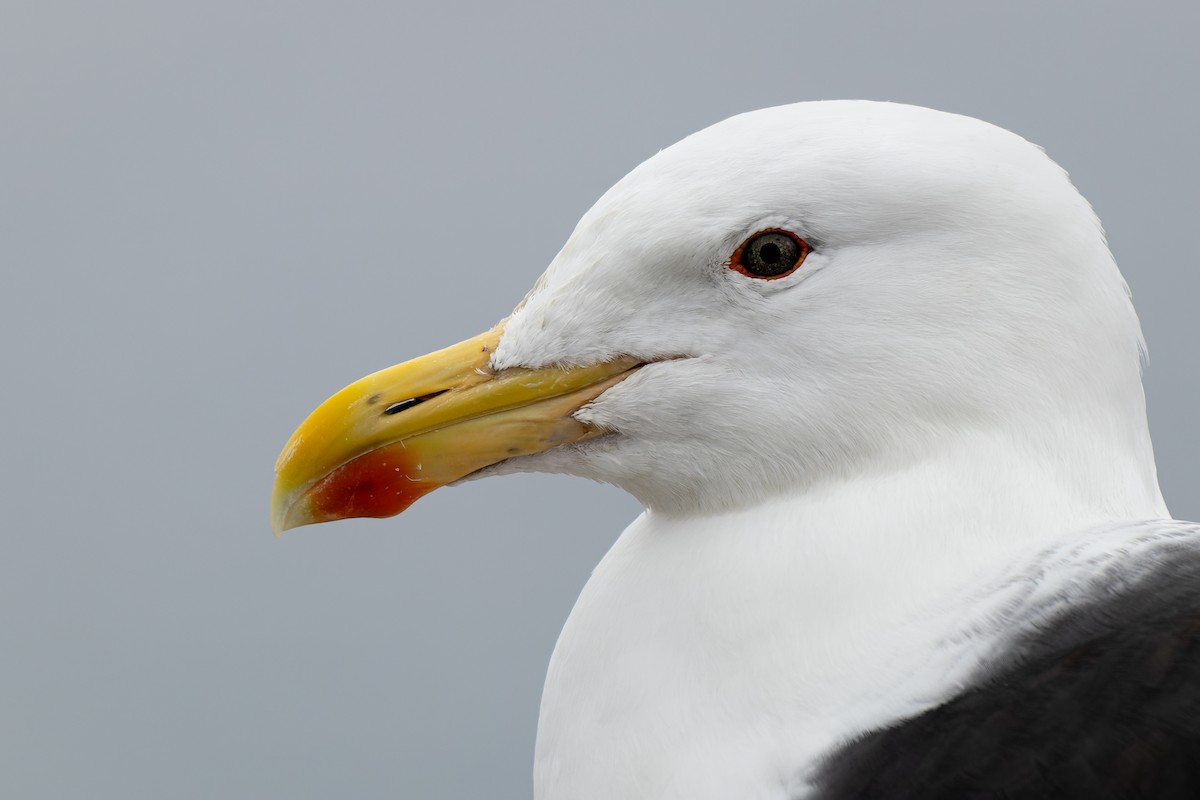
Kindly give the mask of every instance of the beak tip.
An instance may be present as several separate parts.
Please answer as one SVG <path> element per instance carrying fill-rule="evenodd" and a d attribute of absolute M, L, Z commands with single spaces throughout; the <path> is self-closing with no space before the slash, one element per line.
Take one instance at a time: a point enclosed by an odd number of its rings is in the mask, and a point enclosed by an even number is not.
<path fill-rule="evenodd" d="M 307 514 L 303 497 L 296 498 L 292 492 L 282 491 L 277 483 L 272 499 L 270 513 L 270 518 L 272 533 L 277 538 L 287 531 L 316 521 Z"/>
<path fill-rule="evenodd" d="M 289 530 L 291 526 L 288 525 L 286 519 L 274 509 L 272 509 L 271 518 L 271 531 L 275 538 L 280 538 L 285 531 Z"/>
<path fill-rule="evenodd" d="M 287 531 L 306 525 L 315 523 L 316 520 L 304 518 L 297 519 L 296 516 L 285 512 L 283 514 L 275 513 L 272 514 L 271 526 L 272 532 L 275 538 L 279 538 Z"/>

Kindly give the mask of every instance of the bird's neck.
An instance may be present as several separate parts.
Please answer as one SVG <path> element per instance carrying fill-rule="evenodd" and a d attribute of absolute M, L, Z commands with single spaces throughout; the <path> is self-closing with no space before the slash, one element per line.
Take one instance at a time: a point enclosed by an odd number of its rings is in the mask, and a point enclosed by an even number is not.
<path fill-rule="evenodd" d="M 892 631 L 911 630 L 922 617 L 938 613 L 965 585 L 1046 542 L 1112 519 L 1166 516 L 1156 488 L 1101 502 L 1074 477 L 1000 438 L 986 437 L 892 472 L 814 487 L 802 494 L 719 515 L 691 516 L 647 512 L 629 527 L 595 571 L 564 628 L 549 669 L 540 723 L 536 774 L 539 800 L 639 797 L 776 797 L 780 776 L 796 771 L 805 753 L 815 754 L 841 736 L 911 708 L 912 700 L 894 687 L 921 683 L 911 672 L 928 668 L 928 641 L 898 640 Z M 1108 464 L 1114 485 L 1130 483 L 1123 466 Z"/>

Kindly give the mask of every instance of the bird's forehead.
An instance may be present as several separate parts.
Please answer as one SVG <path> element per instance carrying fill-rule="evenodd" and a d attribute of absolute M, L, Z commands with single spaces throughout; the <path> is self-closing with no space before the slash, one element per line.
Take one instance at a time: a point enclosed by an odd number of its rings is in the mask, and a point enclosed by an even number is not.
<path fill-rule="evenodd" d="M 646 279 L 661 281 L 693 272 L 697 262 L 725 258 L 747 235 L 766 227 L 785 227 L 816 243 L 833 248 L 843 245 L 878 245 L 927 232 L 969 231 L 980 241 L 989 229 L 1027 228 L 1029 218 L 1010 224 L 996 218 L 997 210 L 1019 213 L 1070 190 L 1059 169 L 1038 149 L 1016 135 L 974 119 L 902 105 L 851 101 L 803 103 L 762 110 L 733 117 L 688 137 L 643 162 L 605 193 L 580 221 L 530 297 L 568 286 L 584 292 L 583 284 L 609 287 Z"/>
<path fill-rule="evenodd" d="M 714 244 L 772 215 L 793 220 L 815 235 L 861 241 L 889 233 L 883 224 L 940 224 L 936 212 L 943 209 L 995 208 L 998 199 L 1034 191 L 1058 172 L 1039 150 L 1011 133 L 973 119 L 901 105 L 851 102 L 795 104 L 736 116 L 686 138 L 645 161 L 616 184 L 585 214 L 563 251 L 565 263 L 577 256 L 641 246 L 675 246 L 699 240 Z"/>

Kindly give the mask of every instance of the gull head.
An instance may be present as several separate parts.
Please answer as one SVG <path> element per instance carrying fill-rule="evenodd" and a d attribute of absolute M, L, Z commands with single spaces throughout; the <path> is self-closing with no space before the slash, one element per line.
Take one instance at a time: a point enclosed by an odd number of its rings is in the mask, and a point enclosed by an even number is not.
<path fill-rule="evenodd" d="M 1127 291 L 1091 207 L 1041 149 L 1004 129 L 967 117 L 886 102 L 807 102 L 742 114 L 707 128 L 656 154 L 619 181 L 584 215 L 542 277 L 508 319 L 479 338 L 362 380 L 327 401 L 295 435 L 279 461 L 274 515 L 277 529 L 350 516 L 390 516 L 432 488 L 465 478 L 524 471 L 564 472 L 620 485 L 653 509 L 676 513 L 732 509 L 778 495 L 902 467 L 973 435 L 997 437 L 1036 457 L 1068 463 L 1079 448 L 1097 448 L 1138 476 L 1144 493 L 1157 494 L 1140 378 L 1143 339 Z"/>

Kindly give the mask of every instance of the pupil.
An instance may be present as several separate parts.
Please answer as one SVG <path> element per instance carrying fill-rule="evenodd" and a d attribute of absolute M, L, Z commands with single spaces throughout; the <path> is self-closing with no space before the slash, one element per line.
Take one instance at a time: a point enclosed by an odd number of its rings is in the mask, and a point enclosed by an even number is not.
<path fill-rule="evenodd" d="M 781 256 L 781 249 L 776 243 L 768 243 L 763 245 L 760 251 L 760 257 L 765 261 L 769 263 L 777 262 Z"/>

